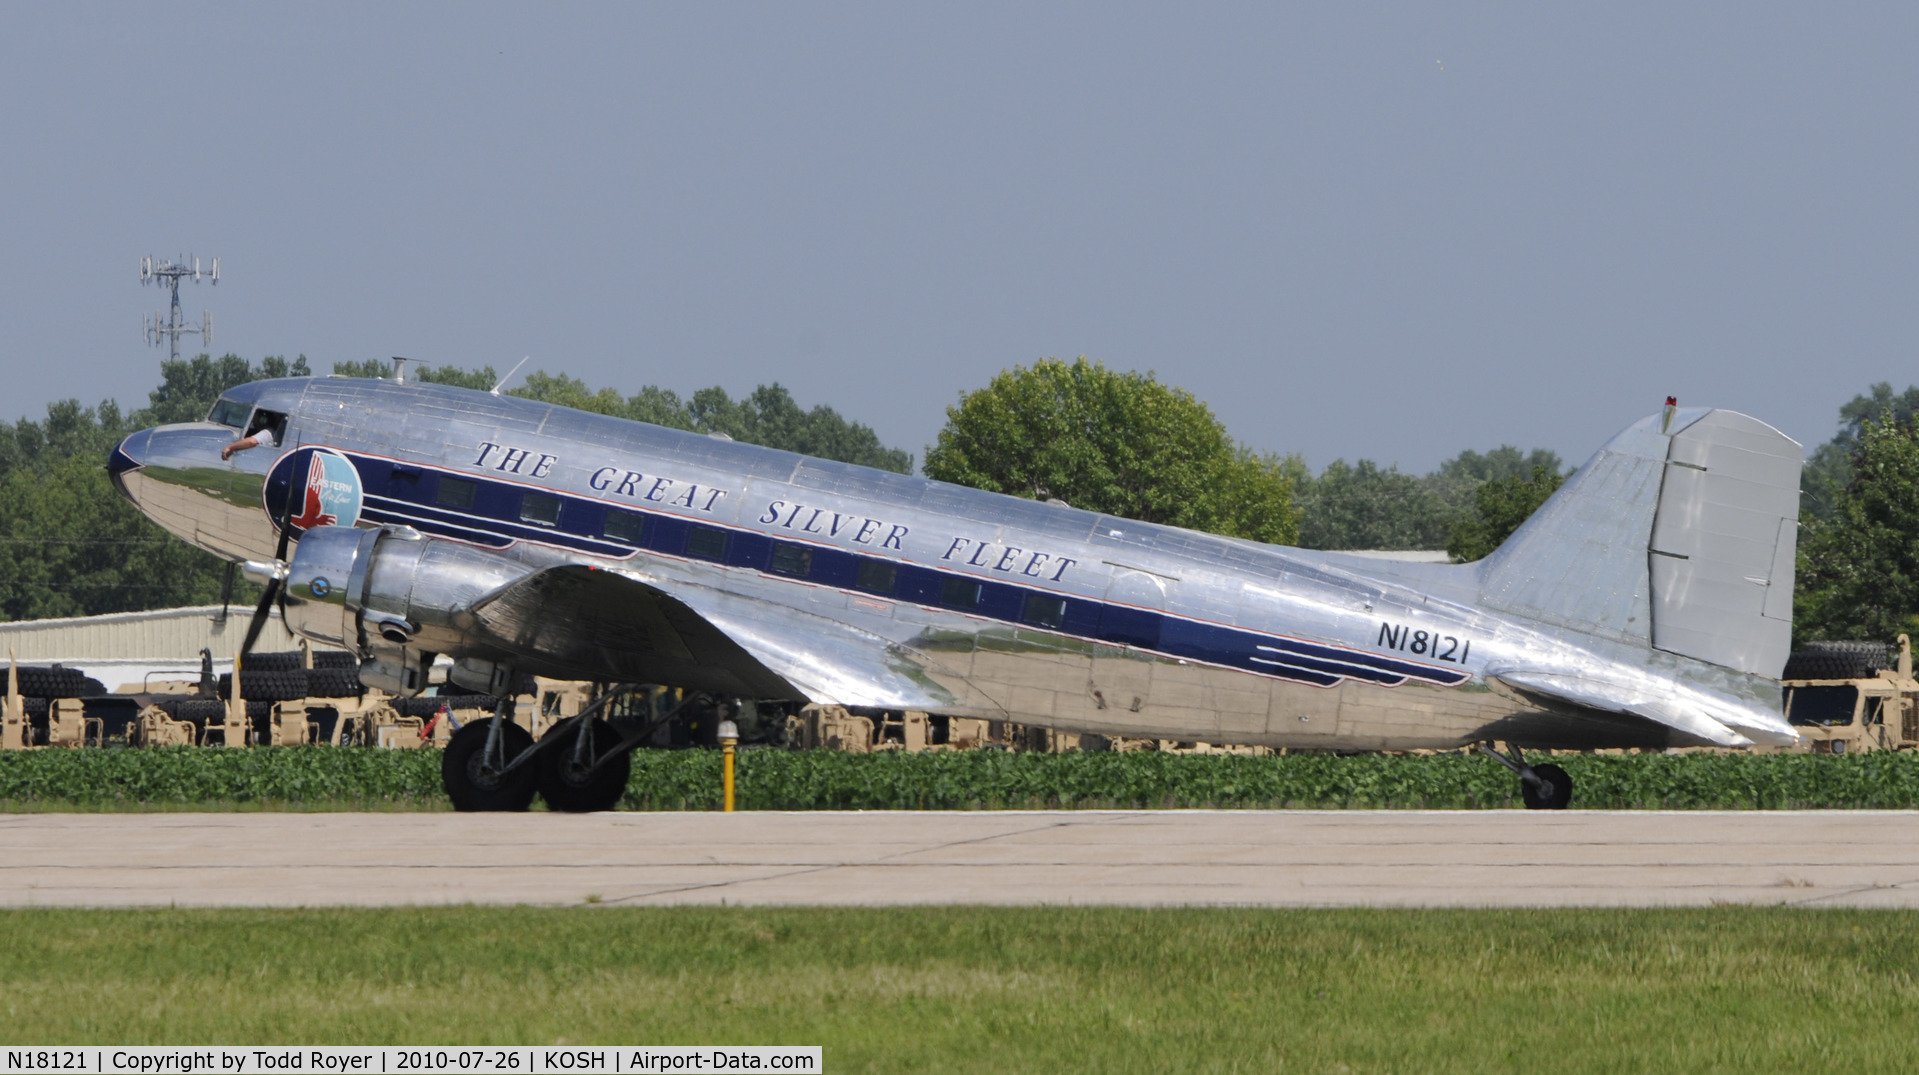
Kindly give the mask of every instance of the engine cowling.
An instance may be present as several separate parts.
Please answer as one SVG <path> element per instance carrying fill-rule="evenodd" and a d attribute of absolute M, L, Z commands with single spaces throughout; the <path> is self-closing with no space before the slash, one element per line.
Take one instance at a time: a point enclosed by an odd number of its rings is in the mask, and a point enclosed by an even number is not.
<path fill-rule="evenodd" d="M 425 536 L 409 528 L 363 528 L 324 526 L 307 531 L 298 542 L 285 582 L 287 628 L 309 639 L 355 651 L 362 656 L 361 681 L 394 694 L 414 694 L 426 685 L 425 671 L 434 654 L 477 655 L 466 616 L 479 600 L 531 574 L 534 568 L 483 550 Z"/>

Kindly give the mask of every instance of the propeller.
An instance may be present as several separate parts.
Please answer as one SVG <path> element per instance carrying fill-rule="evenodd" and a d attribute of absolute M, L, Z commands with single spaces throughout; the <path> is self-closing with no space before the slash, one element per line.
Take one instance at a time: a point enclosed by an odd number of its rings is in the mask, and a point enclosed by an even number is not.
<path fill-rule="evenodd" d="M 286 569 L 285 559 L 289 542 L 289 533 L 283 526 L 273 560 L 269 565 L 250 561 L 242 568 L 248 576 L 264 584 L 262 596 L 249 623 L 240 652 L 243 658 L 252 652 L 276 599 L 281 599 L 283 619 L 285 614 L 283 598 Z"/>
<path fill-rule="evenodd" d="M 241 569 L 248 577 L 263 583 L 263 593 L 247 629 L 240 652 L 241 659 L 250 654 L 262 631 L 275 600 L 279 600 L 284 623 L 285 614 L 284 595 L 284 581 L 288 572 L 287 555 L 292 529 L 288 523 L 293 495 L 292 484 L 290 480 L 283 494 L 281 510 L 272 517 L 279 535 L 273 559 L 270 563 L 248 562 Z"/>

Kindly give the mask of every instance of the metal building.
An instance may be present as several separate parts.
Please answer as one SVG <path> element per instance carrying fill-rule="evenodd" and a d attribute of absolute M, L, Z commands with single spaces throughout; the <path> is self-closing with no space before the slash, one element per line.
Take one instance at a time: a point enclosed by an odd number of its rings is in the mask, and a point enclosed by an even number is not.
<path fill-rule="evenodd" d="M 235 607 L 222 622 L 218 605 L 81 617 L 0 623 L 0 661 L 11 655 L 21 663 L 41 664 L 56 663 L 82 670 L 112 690 L 138 691 L 147 678 L 190 678 L 199 671 L 201 649 L 211 650 L 216 671 L 231 671 L 234 654 L 244 638 L 251 610 Z M 299 642 L 284 628 L 276 609 L 264 628 L 256 649 L 265 651 L 295 649 Z"/>

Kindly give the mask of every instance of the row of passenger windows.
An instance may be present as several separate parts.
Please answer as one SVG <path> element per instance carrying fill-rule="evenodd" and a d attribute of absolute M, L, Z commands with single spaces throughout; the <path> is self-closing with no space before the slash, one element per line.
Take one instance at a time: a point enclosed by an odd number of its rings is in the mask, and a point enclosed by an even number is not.
<path fill-rule="evenodd" d="M 768 568 L 773 574 L 806 579 L 813 574 L 815 550 L 806 546 L 781 542 L 773 545 Z M 729 531 L 693 524 L 686 533 L 685 555 L 710 560 L 725 561 L 729 550 Z M 608 540 L 638 547 L 646 531 L 646 515 L 608 507 L 600 534 Z M 898 583 L 898 565 L 887 561 L 860 557 L 853 586 L 877 594 L 894 594 Z M 1049 628 L 1058 628 L 1065 622 L 1066 599 L 1030 592 L 1025 598 L 1020 617 L 1023 623 Z M 948 576 L 941 581 L 939 603 L 951 608 L 967 610 L 980 608 L 985 594 L 983 583 L 975 578 Z M 518 513 L 522 521 L 549 527 L 559 526 L 563 501 L 559 497 L 531 490 L 523 492 Z M 476 482 L 442 475 L 435 500 L 439 506 L 467 511 L 473 508 L 479 486 Z"/>

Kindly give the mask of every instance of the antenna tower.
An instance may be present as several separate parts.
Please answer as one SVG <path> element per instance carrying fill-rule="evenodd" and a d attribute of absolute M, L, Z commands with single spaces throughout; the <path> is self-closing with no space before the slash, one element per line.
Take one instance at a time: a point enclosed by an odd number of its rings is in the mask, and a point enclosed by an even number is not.
<path fill-rule="evenodd" d="M 203 311 L 201 327 L 186 325 L 182 315 L 179 294 L 182 279 L 191 279 L 197 284 L 204 276 L 198 256 L 188 260 L 169 261 L 146 257 L 141 260 L 141 283 L 169 288 L 171 292 L 170 313 L 157 311 L 144 320 L 145 337 L 152 346 L 159 346 L 163 337 L 170 344 L 171 358 L 176 362 L 179 358 L 179 338 L 184 335 L 199 335 L 206 346 L 211 347 L 213 333 L 211 313 Z M 220 258 L 213 257 L 210 272 L 204 274 L 216 286 L 219 280 Z"/>

